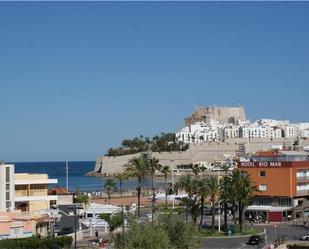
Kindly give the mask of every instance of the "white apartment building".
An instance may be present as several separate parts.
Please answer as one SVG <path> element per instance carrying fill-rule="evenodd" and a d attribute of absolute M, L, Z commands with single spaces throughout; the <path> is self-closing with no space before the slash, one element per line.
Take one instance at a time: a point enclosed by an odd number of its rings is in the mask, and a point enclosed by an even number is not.
<path fill-rule="evenodd" d="M 295 126 L 291 125 L 288 125 L 284 127 L 283 130 L 284 137 L 288 138 L 292 138 L 297 136 L 297 130 Z"/>
<path fill-rule="evenodd" d="M 15 195 L 14 174 L 14 165 L 12 164 L 5 164 L 1 162 L 0 165 L 0 211 L 10 211 L 14 209 L 15 205 Z"/>
<path fill-rule="evenodd" d="M 289 121 L 287 120 L 282 120 L 266 119 L 261 119 L 256 122 L 257 123 L 262 126 L 271 126 L 271 127 L 275 126 L 279 127 L 283 127 L 287 125 L 289 125 Z"/>
<path fill-rule="evenodd" d="M 240 131 L 239 133 L 241 138 L 278 138 L 282 137 L 282 130 L 279 128 L 267 126 L 266 127 L 254 125 L 247 127 L 240 127 Z"/>
<path fill-rule="evenodd" d="M 287 120 L 261 119 L 252 123 L 248 120 L 241 121 L 237 122 L 237 125 L 233 124 L 221 124 L 215 120 L 209 120 L 208 123 L 202 122 L 197 122 L 187 127 L 185 127 L 176 133 L 176 137 L 181 141 L 185 143 L 203 143 L 221 140 L 221 139 L 240 138 L 279 138 L 283 137 L 290 138 L 295 138 L 299 136 L 303 138 L 309 138 L 309 123 L 291 123 Z"/>
<path fill-rule="evenodd" d="M 217 141 L 219 139 L 219 135 L 218 130 L 206 129 L 202 130 L 204 131 L 200 131 L 196 132 L 194 136 L 196 136 L 196 143 L 200 143 L 213 141 Z"/>
<path fill-rule="evenodd" d="M 239 126 L 231 126 L 223 128 L 223 135 L 224 139 L 233 138 L 239 138 L 240 136 L 240 131 Z"/>
<path fill-rule="evenodd" d="M 178 140 L 182 141 L 185 143 L 203 143 L 213 141 L 217 141 L 219 138 L 219 132 L 220 126 L 218 123 L 213 121 L 214 122 L 210 122 L 210 125 L 207 124 L 203 122 L 198 122 L 188 127 L 185 127 L 178 132 L 176 134 L 176 138 L 177 136 Z"/>
<path fill-rule="evenodd" d="M 48 195 L 47 190 L 48 184 L 56 184 L 58 179 L 49 179 L 47 174 L 35 174 L 19 173 L 15 173 L 14 166 L 13 164 L 6 164 L 0 163 L 0 211 L 13 211 L 14 209 L 18 209 L 22 211 L 35 211 L 50 208 L 50 201 L 57 201 L 57 195 Z"/>
<path fill-rule="evenodd" d="M 301 135 L 299 135 L 303 138 L 309 138 L 309 130 L 302 130 L 301 133 Z"/>

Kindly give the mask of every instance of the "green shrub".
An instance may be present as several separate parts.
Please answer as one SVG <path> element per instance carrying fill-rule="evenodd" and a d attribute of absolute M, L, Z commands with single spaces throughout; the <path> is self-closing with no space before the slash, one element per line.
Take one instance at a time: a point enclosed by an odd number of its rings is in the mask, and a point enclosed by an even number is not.
<path fill-rule="evenodd" d="M 195 237 L 196 229 L 193 225 L 194 224 L 186 223 L 181 216 L 174 214 L 162 214 L 159 219 L 155 222 L 145 223 L 135 223 L 133 222 L 125 236 L 126 249 L 187 249 L 200 248 L 200 241 Z M 117 234 L 114 238 L 115 248 L 120 249 L 124 248 L 123 245 L 123 238 L 121 234 Z"/>
<path fill-rule="evenodd" d="M 34 237 L 18 239 L 8 239 L 0 240 L 0 248 L 3 249 L 56 249 L 69 248 L 73 242 L 73 238 L 69 236 L 62 236 L 64 237 L 48 238 L 42 238 Z"/>

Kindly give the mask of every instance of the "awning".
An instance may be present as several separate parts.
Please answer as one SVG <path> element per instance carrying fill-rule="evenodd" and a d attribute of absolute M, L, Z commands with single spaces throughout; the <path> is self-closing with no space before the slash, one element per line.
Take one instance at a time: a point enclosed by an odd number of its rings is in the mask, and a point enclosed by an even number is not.
<path fill-rule="evenodd" d="M 116 206 L 110 205 L 105 205 L 94 203 L 90 203 L 89 207 L 86 208 L 85 213 L 94 213 L 98 214 L 99 213 L 104 213 L 111 214 L 121 212 L 121 208 Z"/>
<path fill-rule="evenodd" d="M 246 208 L 246 211 L 260 211 L 277 212 L 283 212 L 293 210 L 293 207 L 276 206 L 259 205 L 251 205 Z"/>

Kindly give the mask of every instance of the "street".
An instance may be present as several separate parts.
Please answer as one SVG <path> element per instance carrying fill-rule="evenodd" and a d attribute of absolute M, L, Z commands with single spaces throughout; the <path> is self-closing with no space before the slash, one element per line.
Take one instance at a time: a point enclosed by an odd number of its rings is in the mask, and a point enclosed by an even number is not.
<path fill-rule="evenodd" d="M 254 227 L 262 231 L 266 228 L 267 239 L 269 244 L 275 240 L 276 236 L 280 238 L 284 237 L 285 240 L 294 240 L 309 232 L 306 228 L 300 226 L 296 226 L 289 224 L 276 224 L 276 226 L 273 224 L 263 224 L 261 225 L 254 225 Z M 233 249 L 240 248 L 244 249 L 257 248 L 263 248 L 263 246 L 256 246 L 247 244 L 249 235 L 248 237 L 232 238 L 207 238 L 204 244 L 204 248 L 211 249 L 228 249 L 226 248 Z"/>

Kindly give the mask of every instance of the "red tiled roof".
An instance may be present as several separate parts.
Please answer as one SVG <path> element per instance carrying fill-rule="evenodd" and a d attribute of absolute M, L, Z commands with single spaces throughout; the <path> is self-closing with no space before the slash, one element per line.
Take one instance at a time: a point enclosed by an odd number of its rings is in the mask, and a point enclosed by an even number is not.
<path fill-rule="evenodd" d="M 67 189 L 62 187 L 57 186 L 54 188 L 49 190 L 48 193 L 50 195 L 72 195 L 73 193 L 68 190 Z"/>

